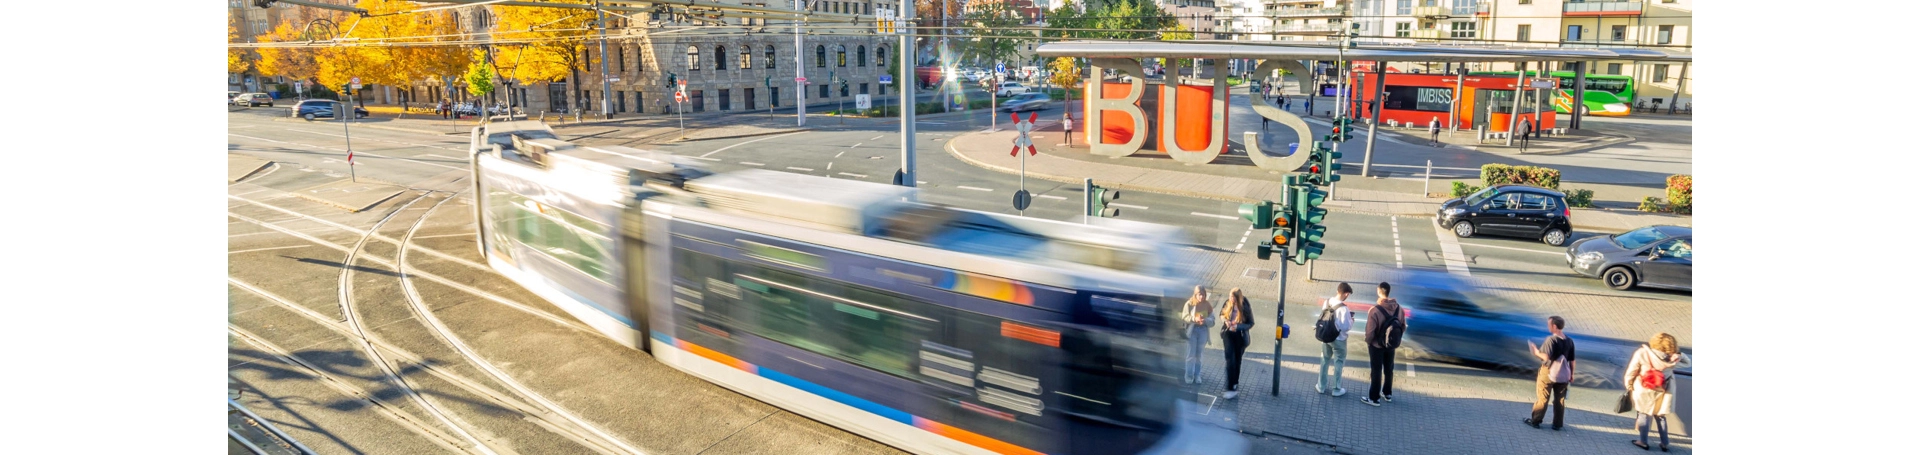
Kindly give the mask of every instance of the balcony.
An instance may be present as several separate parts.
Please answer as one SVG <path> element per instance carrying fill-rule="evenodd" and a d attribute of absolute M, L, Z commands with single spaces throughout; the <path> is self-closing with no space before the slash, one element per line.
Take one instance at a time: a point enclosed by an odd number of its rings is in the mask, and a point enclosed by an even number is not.
<path fill-rule="evenodd" d="M 1347 16 L 1349 9 L 1345 6 L 1339 6 L 1327 8 L 1270 8 L 1268 11 L 1268 17 L 1336 17 Z"/>
<path fill-rule="evenodd" d="M 1342 31 L 1342 26 L 1339 24 L 1288 24 L 1275 26 L 1270 33 L 1279 34 L 1304 34 L 1308 35 L 1323 34 L 1330 34 Z"/>
<path fill-rule="evenodd" d="M 1602 16 L 1640 16 L 1643 8 L 1643 2 L 1633 1 L 1586 1 L 1582 2 L 1571 2 L 1563 4 L 1563 16 L 1587 17 Z"/>
<path fill-rule="evenodd" d="M 1482 3 L 1477 5 L 1474 11 L 1474 15 L 1484 17 L 1490 15 L 1493 5 L 1490 3 Z"/>
<path fill-rule="evenodd" d="M 1417 6 L 1412 9 L 1412 16 L 1426 18 L 1445 18 L 1452 16 L 1451 8 L 1439 6 Z"/>
<path fill-rule="evenodd" d="M 1433 41 L 1441 39 L 1448 32 L 1440 29 L 1425 29 L 1421 30 L 1411 30 L 1408 38 L 1419 40 Z"/>

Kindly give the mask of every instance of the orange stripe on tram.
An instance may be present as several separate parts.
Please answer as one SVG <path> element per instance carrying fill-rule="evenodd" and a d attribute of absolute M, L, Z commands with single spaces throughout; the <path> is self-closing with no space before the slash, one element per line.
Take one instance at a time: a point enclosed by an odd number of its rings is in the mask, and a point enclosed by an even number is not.
<path fill-rule="evenodd" d="M 914 426 L 930 432 L 1000 454 L 1043 455 L 1042 453 L 975 433 L 915 416 L 914 421 Z"/>

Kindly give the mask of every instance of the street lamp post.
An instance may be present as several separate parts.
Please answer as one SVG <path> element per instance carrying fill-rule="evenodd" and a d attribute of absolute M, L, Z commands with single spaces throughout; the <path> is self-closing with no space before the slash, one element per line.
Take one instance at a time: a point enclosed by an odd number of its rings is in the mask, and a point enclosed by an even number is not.
<path fill-rule="evenodd" d="M 600 1 L 596 0 L 594 9 L 597 13 L 600 39 L 599 44 L 601 64 L 601 79 L 603 84 L 602 101 L 603 118 L 612 118 L 612 100 L 608 95 L 612 93 L 608 74 L 607 44 L 606 39 L 607 35 L 605 11 L 601 8 Z"/>

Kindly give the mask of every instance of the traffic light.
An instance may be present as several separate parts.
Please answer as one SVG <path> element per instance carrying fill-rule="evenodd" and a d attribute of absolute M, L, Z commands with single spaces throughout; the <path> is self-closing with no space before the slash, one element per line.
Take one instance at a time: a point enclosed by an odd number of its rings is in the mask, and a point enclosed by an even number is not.
<path fill-rule="evenodd" d="M 1327 200 L 1327 193 L 1319 190 L 1311 184 L 1296 181 L 1295 185 L 1288 187 L 1290 200 L 1289 206 L 1293 224 L 1292 237 L 1297 247 L 1292 258 L 1295 263 L 1304 265 L 1308 260 L 1319 258 L 1326 245 L 1319 242 L 1326 230 L 1321 224 L 1324 220 L 1328 210 L 1317 208 Z"/>
<path fill-rule="evenodd" d="M 1341 152 L 1335 151 L 1328 147 L 1322 147 L 1317 144 L 1309 154 L 1309 166 L 1306 182 L 1316 185 L 1329 185 L 1339 180 L 1337 172 L 1342 166 L 1337 160 L 1342 156 Z"/>
<path fill-rule="evenodd" d="M 252 5 L 259 8 L 269 8 L 278 0 L 252 0 Z"/>
<path fill-rule="evenodd" d="M 1352 119 L 1348 117 L 1343 116 L 1333 119 L 1330 134 L 1323 136 L 1323 140 L 1331 142 L 1343 142 L 1352 138 Z"/>
<path fill-rule="evenodd" d="M 773 87 L 770 76 L 769 76 L 764 79 L 765 86 L 770 88 Z"/>
<path fill-rule="evenodd" d="M 1111 202 L 1119 198 L 1119 191 L 1094 185 L 1091 179 L 1086 179 L 1084 186 L 1088 216 L 1107 217 L 1118 217 L 1118 209 L 1107 207 Z"/>
<path fill-rule="evenodd" d="M 1254 229 L 1271 229 L 1275 232 L 1283 232 L 1275 223 L 1274 203 L 1270 201 L 1263 201 L 1254 203 L 1240 204 L 1238 211 L 1240 217 L 1252 223 Z M 1258 259 L 1265 260 L 1269 259 L 1277 241 L 1284 249 L 1284 238 L 1261 240 L 1256 249 Z"/>
<path fill-rule="evenodd" d="M 666 84 L 667 88 L 671 90 L 675 88 L 677 84 L 677 76 L 673 73 L 668 73 L 666 80 Z M 770 76 L 769 79 L 770 82 Z"/>

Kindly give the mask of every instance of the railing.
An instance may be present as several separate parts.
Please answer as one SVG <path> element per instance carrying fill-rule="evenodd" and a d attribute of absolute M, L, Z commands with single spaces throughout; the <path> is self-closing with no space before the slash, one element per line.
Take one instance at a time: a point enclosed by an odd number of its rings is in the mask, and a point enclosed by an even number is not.
<path fill-rule="evenodd" d="M 1451 9 L 1446 7 L 1436 6 L 1417 6 L 1412 9 L 1412 15 L 1418 17 L 1442 17 L 1451 15 Z"/>
<path fill-rule="evenodd" d="M 1408 38 L 1419 40 L 1436 40 L 1442 37 L 1445 33 L 1445 31 L 1440 29 L 1425 29 L 1421 30 L 1412 30 L 1409 35 Z"/>
<path fill-rule="evenodd" d="M 1300 24 L 1298 25 L 1287 25 L 1275 26 L 1270 33 L 1328 33 L 1342 31 L 1341 24 Z"/>
<path fill-rule="evenodd" d="M 1313 16 L 1344 16 L 1348 14 L 1348 9 L 1345 5 L 1336 7 L 1320 8 L 1274 8 L 1269 10 L 1269 17 L 1290 17 Z"/>
<path fill-rule="evenodd" d="M 1588 1 L 1576 3 L 1564 3 L 1562 12 L 1569 13 L 1590 13 L 1613 12 L 1642 12 L 1642 2 L 1634 1 Z"/>

